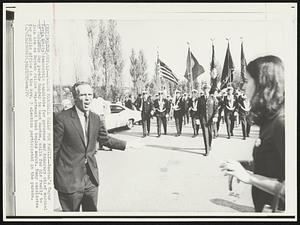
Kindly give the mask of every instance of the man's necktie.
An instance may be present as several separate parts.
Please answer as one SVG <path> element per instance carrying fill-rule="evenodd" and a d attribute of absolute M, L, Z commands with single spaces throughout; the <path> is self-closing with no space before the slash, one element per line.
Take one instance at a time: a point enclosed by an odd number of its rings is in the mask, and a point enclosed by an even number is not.
<path fill-rule="evenodd" d="M 84 113 L 85 121 L 85 129 L 84 127 L 85 131 L 85 137 L 86 141 L 85 139 L 86 143 L 87 146 L 88 142 L 88 113 L 86 112 Z"/>

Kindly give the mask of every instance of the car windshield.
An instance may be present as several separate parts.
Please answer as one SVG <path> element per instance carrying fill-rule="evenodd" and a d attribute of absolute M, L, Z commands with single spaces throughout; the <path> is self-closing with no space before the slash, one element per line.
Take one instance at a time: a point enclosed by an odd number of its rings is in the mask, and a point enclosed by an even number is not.
<path fill-rule="evenodd" d="M 124 110 L 124 108 L 120 106 L 116 105 L 112 105 L 110 106 L 111 112 L 112 113 L 119 113 Z"/>

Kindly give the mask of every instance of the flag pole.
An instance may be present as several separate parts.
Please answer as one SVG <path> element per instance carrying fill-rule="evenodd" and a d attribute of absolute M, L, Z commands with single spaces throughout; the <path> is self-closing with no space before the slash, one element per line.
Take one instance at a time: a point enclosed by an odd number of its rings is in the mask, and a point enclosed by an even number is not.
<path fill-rule="evenodd" d="M 157 45 L 157 71 L 158 79 L 157 77 L 158 81 L 158 91 L 159 91 L 161 87 L 161 83 L 160 70 L 159 55 L 159 48 Z"/>
<path fill-rule="evenodd" d="M 231 80 L 232 72 L 230 68 L 229 84 L 231 84 L 232 81 Z M 230 38 L 226 38 L 228 45 L 228 49 L 229 47 L 229 42 Z M 228 66 L 227 64 L 228 67 L 228 71 L 229 69 L 229 65 L 227 62 Z M 227 85 L 228 87 L 228 84 Z"/>
<path fill-rule="evenodd" d="M 192 70 L 191 55 L 190 44 L 191 43 L 187 42 L 188 46 L 189 59 L 190 63 L 189 69 L 190 77 L 190 83 L 191 81 L 190 88 L 190 93 L 193 89 L 193 83 Z"/>

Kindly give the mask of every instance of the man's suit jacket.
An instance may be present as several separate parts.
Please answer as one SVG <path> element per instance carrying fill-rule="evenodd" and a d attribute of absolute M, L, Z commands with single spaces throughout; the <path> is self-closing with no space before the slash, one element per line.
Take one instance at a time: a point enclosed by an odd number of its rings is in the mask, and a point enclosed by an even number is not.
<path fill-rule="evenodd" d="M 176 103 L 178 106 L 178 110 L 175 110 L 174 108 L 174 117 L 182 117 L 184 113 L 184 102 L 182 98 L 183 97 L 178 97 L 180 98 L 175 98 L 175 100 L 173 104 L 175 107 Z"/>
<path fill-rule="evenodd" d="M 198 108 L 200 116 L 200 121 L 205 125 L 209 125 L 212 123 L 212 119 L 215 117 L 217 117 L 218 101 L 217 100 L 214 96 L 210 95 L 208 96 L 207 100 L 206 100 L 204 95 L 200 97 L 198 103 Z"/>
<path fill-rule="evenodd" d="M 142 108 L 141 115 L 142 119 L 146 119 L 151 117 L 151 112 L 153 109 L 153 104 L 152 100 L 148 99 L 145 101 L 143 98 L 142 100 L 142 104 L 141 102 Z"/>
<path fill-rule="evenodd" d="M 88 143 L 87 147 L 85 144 L 83 130 L 75 106 L 72 108 L 62 112 L 55 117 L 54 126 L 54 186 L 58 191 L 66 193 L 73 193 L 79 191 L 83 191 L 85 186 L 84 176 L 86 167 L 85 162 L 86 159 L 93 175 L 93 177 L 97 185 L 99 184 L 98 168 L 95 156 L 96 152 L 96 144 L 98 140 L 101 145 L 106 146 L 110 148 L 124 150 L 126 146 L 126 142 L 108 136 L 104 123 L 97 114 L 90 111 L 89 114 L 89 122 Z"/>
<path fill-rule="evenodd" d="M 196 111 L 192 110 L 193 107 L 193 98 L 190 98 L 189 104 L 190 112 L 191 117 L 199 119 L 199 97 L 197 97 L 194 99 L 195 103 L 196 101 L 197 103 Z"/>
<path fill-rule="evenodd" d="M 225 114 L 230 113 L 234 113 L 235 111 L 236 109 L 237 111 L 237 100 L 235 96 L 234 95 L 232 96 L 233 100 L 233 108 L 235 109 L 228 109 L 230 108 L 230 104 L 229 101 L 228 96 L 225 96 L 223 102 L 224 112 Z"/>
<path fill-rule="evenodd" d="M 155 111 L 154 115 L 160 117 L 165 117 L 169 112 L 170 111 L 169 104 L 168 100 L 163 98 L 163 110 L 166 110 L 162 112 L 157 111 L 159 110 L 159 99 L 154 100 L 153 105 L 153 106 L 155 110 Z"/>

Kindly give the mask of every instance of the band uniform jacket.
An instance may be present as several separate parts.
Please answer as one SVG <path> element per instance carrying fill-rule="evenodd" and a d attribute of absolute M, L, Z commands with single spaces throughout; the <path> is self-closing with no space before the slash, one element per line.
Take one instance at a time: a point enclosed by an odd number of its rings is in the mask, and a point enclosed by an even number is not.
<path fill-rule="evenodd" d="M 217 117 L 218 103 L 217 99 L 212 95 L 209 95 L 206 100 L 204 95 L 199 98 L 198 107 L 200 118 L 201 121 L 204 122 L 204 125 L 211 125 L 213 117 Z"/>
<path fill-rule="evenodd" d="M 223 105 L 224 113 L 226 113 L 235 112 L 235 111 L 237 107 L 237 101 L 235 96 L 233 95 L 232 94 L 232 99 L 231 101 L 233 102 L 230 102 L 229 96 L 225 96 L 223 100 Z M 234 109 L 229 109 L 232 108 Z"/>
<path fill-rule="evenodd" d="M 188 97 L 184 98 L 183 97 L 184 107 L 184 112 L 187 113 L 188 113 L 189 109 L 190 102 L 190 98 Z"/>
<path fill-rule="evenodd" d="M 151 112 L 153 109 L 153 102 L 149 99 L 146 100 L 142 99 L 141 106 L 142 106 L 141 115 L 142 119 L 150 118 L 151 116 Z"/>
<path fill-rule="evenodd" d="M 239 107 L 237 107 L 239 115 L 242 117 L 246 117 L 245 116 L 247 117 L 249 113 L 249 111 L 244 111 L 246 110 L 242 109 L 246 107 L 246 99 L 243 99 L 242 96 L 239 96 L 237 99 L 237 106 Z"/>
<path fill-rule="evenodd" d="M 196 118 L 198 119 L 200 118 L 199 109 L 198 104 L 199 106 L 199 97 L 195 97 L 197 98 L 190 98 L 189 103 L 190 115 L 192 118 Z M 195 108 L 196 110 L 196 111 L 191 109 Z"/>
<path fill-rule="evenodd" d="M 174 116 L 177 117 L 183 116 L 184 112 L 184 102 L 182 98 L 183 97 L 178 97 L 180 98 L 175 98 L 175 100 L 173 104 L 174 106 L 178 106 L 178 110 L 175 110 L 174 108 Z"/>
<path fill-rule="evenodd" d="M 154 100 L 153 106 L 155 110 L 154 116 L 164 117 L 168 114 L 170 110 L 169 107 L 169 103 L 167 99 L 164 98 L 163 97 L 162 102 L 159 101 L 159 99 Z M 164 112 L 157 111 L 160 110 Z M 161 103 L 161 105 L 159 104 Z"/>
<path fill-rule="evenodd" d="M 108 136 L 104 123 L 97 114 L 90 111 L 89 114 L 89 118 L 88 141 L 86 146 L 84 139 L 84 134 L 75 106 L 56 115 L 54 123 L 54 186 L 57 191 L 67 193 L 73 193 L 79 191 L 84 191 L 85 183 L 84 179 L 86 163 L 88 163 L 93 176 L 94 181 L 99 185 L 99 179 L 97 162 L 95 157 L 96 151 L 96 143 L 98 140 L 100 145 L 115 149 L 124 150 L 127 142 Z"/>

